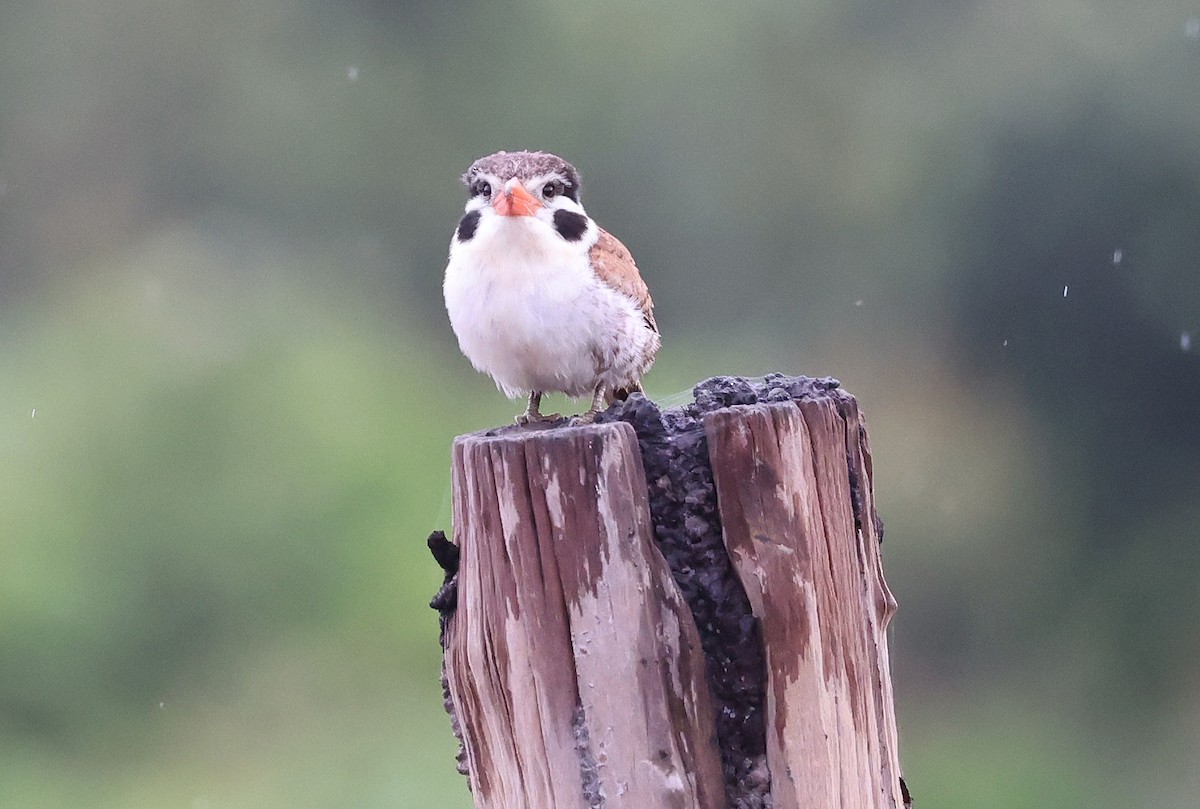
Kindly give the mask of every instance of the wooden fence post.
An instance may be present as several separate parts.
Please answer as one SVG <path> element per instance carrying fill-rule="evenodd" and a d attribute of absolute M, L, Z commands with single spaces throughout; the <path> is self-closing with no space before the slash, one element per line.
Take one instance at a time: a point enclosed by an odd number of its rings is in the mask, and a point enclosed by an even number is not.
<path fill-rule="evenodd" d="M 457 438 L 453 452 L 454 546 L 430 539 L 449 576 L 434 605 L 443 610 L 444 680 L 477 809 L 850 809 L 899 809 L 908 802 L 901 780 L 885 628 L 896 608 L 882 575 L 867 436 L 855 400 L 830 381 L 772 375 L 758 382 L 720 377 L 697 386 L 695 403 L 665 413 L 638 395 L 591 426 L 527 430 L 509 428 Z"/>

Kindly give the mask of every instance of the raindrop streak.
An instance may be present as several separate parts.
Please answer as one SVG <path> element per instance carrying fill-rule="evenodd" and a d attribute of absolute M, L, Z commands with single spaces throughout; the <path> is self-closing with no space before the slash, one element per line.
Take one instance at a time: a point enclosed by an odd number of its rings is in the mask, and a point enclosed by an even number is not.
<path fill-rule="evenodd" d="M 1010 340 L 1006 339 L 1002 341 L 1002 346 L 1007 348 L 1009 341 Z"/>
<path fill-rule="evenodd" d="M 1112 262 L 1114 266 L 1118 265 L 1121 263 L 1123 256 L 1123 251 L 1119 248 L 1114 251 L 1112 257 Z"/>
<path fill-rule="evenodd" d="M 860 307 L 864 304 L 862 299 L 858 299 L 854 302 L 855 307 Z"/>
<path fill-rule="evenodd" d="M 1063 290 L 1063 298 L 1066 298 L 1068 295 L 1069 286 L 1068 285 L 1064 285 Z"/>
<path fill-rule="evenodd" d="M 359 70 L 357 66 L 351 65 L 346 70 L 346 77 L 349 81 L 353 82 L 357 80 L 359 76 Z"/>
<path fill-rule="evenodd" d="M 1190 332 L 1183 332 L 1180 336 L 1180 347 L 1182 351 L 1186 352 L 1190 351 L 1192 339 Z"/>
<path fill-rule="evenodd" d="M 31 418 L 36 418 L 36 408 L 31 409 Z"/>

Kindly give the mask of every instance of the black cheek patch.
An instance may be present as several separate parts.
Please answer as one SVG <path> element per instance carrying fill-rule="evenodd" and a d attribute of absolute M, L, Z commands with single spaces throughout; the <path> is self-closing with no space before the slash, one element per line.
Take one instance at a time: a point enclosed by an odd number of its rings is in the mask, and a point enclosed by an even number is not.
<path fill-rule="evenodd" d="M 580 240 L 586 231 L 588 222 L 587 217 L 569 210 L 560 209 L 555 211 L 553 218 L 554 227 L 565 240 L 573 242 Z"/>
<path fill-rule="evenodd" d="M 457 237 L 460 242 L 466 242 L 472 239 L 476 231 L 481 215 L 480 211 L 476 210 L 465 214 L 461 219 L 457 228 Z"/>

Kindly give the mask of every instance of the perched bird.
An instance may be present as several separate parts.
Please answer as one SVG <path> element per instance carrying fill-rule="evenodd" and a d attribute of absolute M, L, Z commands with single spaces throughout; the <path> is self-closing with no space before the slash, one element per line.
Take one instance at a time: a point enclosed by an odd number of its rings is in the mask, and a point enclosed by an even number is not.
<path fill-rule="evenodd" d="M 591 407 L 576 420 L 590 423 L 602 406 L 637 391 L 661 344 L 650 295 L 628 250 L 588 216 L 580 202 L 580 179 L 577 170 L 563 159 L 545 152 L 499 152 L 475 161 L 462 178 L 470 194 L 452 240 L 443 288 L 448 315 L 462 351 L 478 371 L 487 373 L 510 399 L 528 395 L 528 407 L 516 420 L 522 424 L 557 418 L 539 413 L 543 393 L 561 392 L 573 397 L 592 395 Z"/>

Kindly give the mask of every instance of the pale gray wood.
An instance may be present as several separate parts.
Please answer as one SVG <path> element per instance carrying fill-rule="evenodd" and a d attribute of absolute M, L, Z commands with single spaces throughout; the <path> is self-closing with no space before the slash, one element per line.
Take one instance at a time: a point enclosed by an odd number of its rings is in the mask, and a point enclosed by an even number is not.
<path fill-rule="evenodd" d="M 885 631 L 896 605 L 883 579 L 874 514 L 869 447 L 856 404 L 847 396 L 726 408 L 704 416 L 725 541 L 762 629 L 767 663 L 767 749 L 774 809 L 901 809 L 896 729 Z M 856 511 L 850 483 L 853 470 L 859 503 Z"/>
<path fill-rule="evenodd" d="M 446 633 L 446 676 L 463 734 L 470 781 L 477 809 L 717 809 L 726 805 L 711 705 L 697 630 L 652 539 L 644 478 L 635 436 L 628 425 L 619 423 L 575 428 L 461 436 L 454 445 L 454 538 L 460 548 L 457 606 Z"/>

